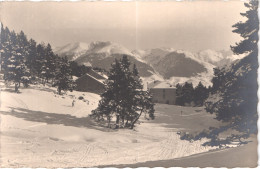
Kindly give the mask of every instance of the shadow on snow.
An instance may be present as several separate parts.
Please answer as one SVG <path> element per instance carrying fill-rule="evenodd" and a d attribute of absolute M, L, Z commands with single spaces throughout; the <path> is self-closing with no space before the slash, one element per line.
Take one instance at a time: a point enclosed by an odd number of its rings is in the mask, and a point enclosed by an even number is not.
<path fill-rule="evenodd" d="M 10 107 L 12 109 L 10 112 L 6 111 L 0 111 L 1 114 L 6 115 L 15 116 L 13 117 L 21 118 L 27 121 L 38 122 L 44 123 L 52 125 L 53 124 L 58 124 L 66 126 L 79 127 L 93 129 L 97 129 L 97 130 L 109 132 L 110 131 L 116 131 L 107 128 L 101 127 L 96 123 L 89 117 L 84 117 L 80 118 L 66 114 L 46 113 L 48 112 L 37 111 L 26 109 L 20 108 L 16 108 Z"/>

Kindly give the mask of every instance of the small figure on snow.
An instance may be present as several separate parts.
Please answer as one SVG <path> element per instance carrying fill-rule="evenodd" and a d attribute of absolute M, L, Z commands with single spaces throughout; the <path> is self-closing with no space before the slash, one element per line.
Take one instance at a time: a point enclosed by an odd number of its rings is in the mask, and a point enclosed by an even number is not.
<path fill-rule="evenodd" d="M 72 107 L 74 107 L 75 100 L 73 100 L 72 103 Z"/>
<path fill-rule="evenodd" d="M 181 112 L 181 117 L 182 115 L 182 110 Z"/>

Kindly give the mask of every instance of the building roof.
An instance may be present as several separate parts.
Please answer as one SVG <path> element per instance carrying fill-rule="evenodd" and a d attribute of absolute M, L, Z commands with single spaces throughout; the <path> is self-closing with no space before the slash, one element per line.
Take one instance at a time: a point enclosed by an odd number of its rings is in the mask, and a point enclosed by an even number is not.
<path fill-rule="evenodd" d="M 92 69 L 89 71 L 84 75 L 78 78 L 77 80 L 82 78 L 86 76 L 87 76 L 97 81 L 98 82 L 102 83 L 102 85 L 107 78 L 103 76 L 100 74 L 99 74 Z"/>
<path fill-rule="evenodd" d="M 86 75 L 85 73 L 85 76 L 89 76 L 90 77 L 98 82 L 102 83 L 103 85 L 103 82 L 107 79 L 98 79 L 95 77 L 87 73 Z"/>
<path fill-rule="evenodd" d="M 151 88 L 170 88 L 175 89 L 175 87 L 168 82 L 164 81 L 155 81 L 149 84 L 148 85 L 149 90 Z"/>
<path fill-rule="evenodd" d="M 108 79 L 97 72 L 92 69 L 90 70 L 85 74 L 88 74 L 97 79 L 103 80 Z"/>

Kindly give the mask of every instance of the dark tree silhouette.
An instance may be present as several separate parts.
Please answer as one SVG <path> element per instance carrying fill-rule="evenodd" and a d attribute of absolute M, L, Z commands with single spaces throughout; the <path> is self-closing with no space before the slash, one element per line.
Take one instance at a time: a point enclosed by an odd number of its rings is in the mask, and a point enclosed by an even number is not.
<path fill-rule="evenodd" d="M 62 59 L 55 55 L 50 44 L 45 45 L 43 42 L 41 44 L 37 44 L 35 40 L 31 39 L 29 41 L 23 31 L 18 34 L 13 31 L 9 31 L 9 29 L 1 24 L 1 32 L 0 36 L 1 40 L 0 46 L 1 58 L 1 73 L 3 73 L 5 82 L 10 82 L 15 84 L 15 91 L 18 91 L 21 82 L 26 88 L 33 81 L 39 83 L 39 82 L 43 84 L 48 83 L 58 87 L 59 94 L 63 90 L 70 90 L 74 88 L 74 84 L 71 78 L 72 76 L 71 67 L 72 67 L 68 60 L 65 58 Z M 84 66 L 80 66 L 76 65 L 76 68 L 80 68 L 80 70 L 83 74 L 86 70 Z"/>
<path fill-rule="evenodd" d="M 70 67 L 69 62 L 66 57 L 62 58 L 57 58 L 57 65 L 55 75 L 55 80 L 53 86 L 57 86 L 58 95 L 59 93 L 60 95 L 62 90 L 65 91 L 69 90 L 72 91 L 74 89 L 75 85 L 74 81 L 73 80 L 71 75 L 71 71 Z"/>
<path fill-rule="evenodd" d="M 196 106 L 203 106 L 205 100 L 208 98 L 209 94 L 209 90 L 204 86 L 203 85 L 200 81 L 199 84 L 195 87 L 194 92 L 194 101 Z"/>
<path fill-rule="evenodd" d="M 116 117 L 116 128 L 122 127 L 126 127 L 133 128 L 135 124 L 138 120 L 142 114 L 149 114 L 150 119 L 154 119 L 154 110 L 152 101 L 150 93 L 142 90 L 143 86 L 142 86 L 138 71 L 136 67 L 137 66 L 133 66 L 133 70 L 130 70 L 130 63 L 127 56 L 123 56 L 123 58 L 119 60 L 115 59 L 115 60 L 109 73 L 107 82 L 105 84 L 106 88 L 105 92 L 101 95 L 102 99 L 100 100 L 99 105 L 97 109 L 93 111 L 91 116 L 99 120 L 104 120 L 104 116 L 108 122 L 108 126 L 110 126 L 110 122 L 112 117 Z"/>
<path fill-rule="evenodd" d="M 206 110 L 211 113 L 215 113 L 217 117 L 216 118 L 221 121 L 228 122 L 228 127 L 241 132 L 240 136 L 237 136 L 233 138 L 248 137 L 252 133 L 257 133 L 257 121 L 258 117 L 257 112 L 257 105 L 258 101 L 257 94 L 257 87 L 258 49 L 257 45 L 258 39 L 259 24 L 258 15 L 258 0 L 252 0 L 248 3 L 245 3 L 245 5 L 249 10 L 245 13 L 240 14 L 248 19 L 244 22 L 239 22 L 235 24 L 233 32 L 240 34 L 243 40 L 238 43 L 237 42 L 235 46 L 231 46 L 231 48 L 235 54 L 245 54 L 246 56 L 242 59 L 224 68 L 215 70 L 215 76 L 213 79 L 213 87 L 212 94 L 206 102 Z"/>
<path fill-rule="evenodd" d="M 210 141 L 205 143 L 204 145 L 222 146 L 223 144 L 227 144 L 235 140 L 240 141 L 241 144 L 248 142 L 241 140 L 249 137 L 252 134 L 257 134 L 257 119 L 258 121 L 257 106 L 258 101 L 257 92 L 258 87 L 257 82 L 258 56 L 258 46 L 257 48 L 259 27 L 258 12 L 258 0 L 252 0 L 244 4 L 249 10 L 245 13 L 240 14 L 248 19 L 244 22 L 235 23 L 233 32 L 240 34 L 243 40 L 238 43 L 234 46 L 230 46 L 235 54 L 244 54 L 245 57 L 221 69 L 214 69 L 214 78 L 212 79 L 213 85 L 210 95 L 205 102 L 206 110 L 210 113 L 216 114 L 216 119 L 220 121 L 226 122 L 226 125 L 216 128 L 211 127 L 209 130 L 205 130 L 196 135 L 185 134 L 181 135 L 181 139 L 196 140 L 206 137 L 210 139 Z M 232 134 L 224 139 L 218 138 L 219 134 L 229 129 L 237 130 L 239 134 Z"/>
<path fill-rule="evenodd" d="M 191 105 L 191 102 L 195 101 L 194 100 L 194 91 L 193 84 L 191 83 L 185 82 L 184 85 L 177 84 L 176 87 L 176 104 L 179 105 L 183 106 L 186 105 Z"/>
<path fill-rule="evenodd" d="M 15 90 L 17 93 L 21 83 L 23 83 L 25 87 L 27 87 L 29 82 L 30 82 L 30 75 L 31 77 L 29 70 L 26 65 L 26 59 L 28 55 L 27 42 L 28 42 L 26 37 L 22 31 L 20 34 L 17 34 L 13 31 L 10 32 L 8 28 L 5 28 L 1 27 L 1 39 L 1 68 L 4 74 L 4 80 L 7 82 L 11 82 L 15 84 Z"/>

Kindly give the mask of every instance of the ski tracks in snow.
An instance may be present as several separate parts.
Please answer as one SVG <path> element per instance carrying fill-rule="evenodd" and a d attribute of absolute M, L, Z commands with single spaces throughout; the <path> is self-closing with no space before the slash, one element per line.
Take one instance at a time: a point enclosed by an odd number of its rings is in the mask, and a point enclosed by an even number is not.
<path fill-rule="evenodd" d="M 57 149 L 51 152 L 51 156 L 50 159 L 56 159 L 54 160 L 61 163 L 65 162 L 67 163 L 66 166 L 71 166 L 68 164 L 70 164 L 74 167 L 86 167 L 96 165 L 98 165 L 102 159 L 106 159 L 109 155 L 109 153 L 107 149 L 103 146 L 102 146 L 97 143 L 80 143 L 79 145 L 73 146 L 70 148 L 65 150 L 63 149 L 59 150 Z M 70 146 L 70 144 L 67 145 Z"/>

